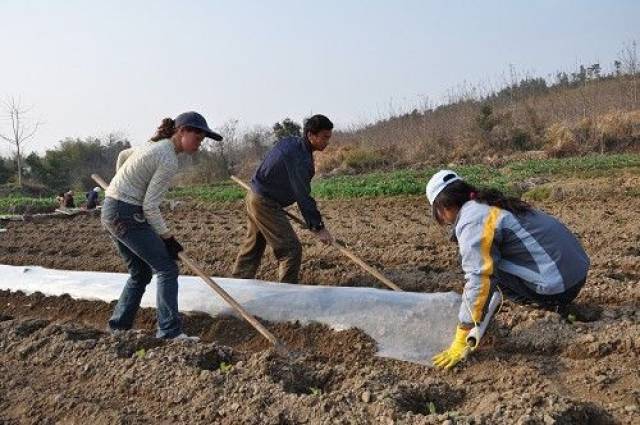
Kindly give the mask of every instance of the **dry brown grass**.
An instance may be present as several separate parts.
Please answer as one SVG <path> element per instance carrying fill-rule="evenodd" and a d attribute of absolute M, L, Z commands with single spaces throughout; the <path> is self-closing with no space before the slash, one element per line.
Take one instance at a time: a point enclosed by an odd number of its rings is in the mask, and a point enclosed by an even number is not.
<path fill-rule="evenodd" d="M 393 147 L 386 149 L 370 149 L 354 146 L 337 146 L 328 148 L 323 152 L 317 153 L 315 162 L 316 166 L 316 171 L 321 174 L 326 174 L 332 172 L 335 174 L 352 174 L 387 168 L 389 166 L 397 163 L 399 154 Z"/>
<path fill-rule="evenodd" d="M 546 130 L 545 138 L 547 142 L 546 148 L 545 150 L 552 156 L 556 157 L 571 156 L 577 154 L 579 151 L 579 147 L 573 132 L 569 127 L 561 123 L 555 123 Z"/>
<path fill-rule="evenodd" d="M 551 156 L 559 157 L 594 152 L 604 153 L 609 152 L 637 151 L 640 144 L 640 110 L 626 112 L 622 111 L 616 111 L 598 116 L 581 119 L 571 126 L 565 123 L 555 123 L 548 128 L 545 134 L 546 144 L 545 148 Z"/>
<path fill-rule="evenodd" d="M 404 166 L 413 164 L 458 163 L 474 163 L 490 158 L 518 155 L 518 152 L 545 150 L 551 156 L 563 156 L 595 152 L 635 151 L 640 140 L 640 105 L 632 94 L 633 79 L 628 76 L 589 81 L 585 84 L 571 87 L 551 87 L 544 94 L 536 93 L 519 99 L 489 98 L 482 101 L 468 100 L 423 111 L 418 111 L 382 120 L 374 124 L 350 131 L 336 132 L 332 143 L 339 147 L 330 151 L 319 167 L 323 172 L 348 172 L 380 167 Z M 491 106 L 491 115 L 483 122 L 481 108 L 486 105 Z M 348 155 L 353 155 L 354 167 L 346 166 Z M 378 161 L 377 156 L 382 156 L 385 161 Z"/>

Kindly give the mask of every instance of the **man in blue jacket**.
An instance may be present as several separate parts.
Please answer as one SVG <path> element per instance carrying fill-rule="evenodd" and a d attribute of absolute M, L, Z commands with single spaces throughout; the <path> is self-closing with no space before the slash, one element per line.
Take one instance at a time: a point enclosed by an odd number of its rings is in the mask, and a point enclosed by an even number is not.
<path fill-rule="evenodd" d="M 96 187 L 86 193 L 87 202 L 86 207 L 87 210 L 91 210 L 96 209 L 99 203 L 99 196 L 100 188 Z"/>
<path fill-rule="evenodd" d="M 255 277 L 267 244 L 271 246 L 279 263 L 279 282 L 298 283 L 300 269 L 302 258 L 302 246 L 283 209 L 296 201 L 308 227 L 324 244 L 332 244 L 333 238 L 325 227 L 315 201 L 310 194 L 310 182 L 315 172 L 313 152 L 325 149 L 332 134 L 333 124 L 325 115 L 315 115 L 306 120 L 303 131 L 303 137 L 288 137 L 278 141 L 262 162 L 251 180 L 251 190 L 245 199 L 248 216 L 248 232 L 237 257 L 232 277 L 250 279 Z"/>

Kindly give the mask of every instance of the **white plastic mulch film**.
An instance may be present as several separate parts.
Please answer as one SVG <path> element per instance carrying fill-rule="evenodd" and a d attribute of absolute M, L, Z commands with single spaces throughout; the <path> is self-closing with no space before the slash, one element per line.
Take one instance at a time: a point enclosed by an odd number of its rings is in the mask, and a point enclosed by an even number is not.
<path fill-rule="evenodd" d="M 296 285 L 226 278 L 214 278 L 216 282 L 252 314 L 272 322 L 286 322 L 298 320 L 302 323 L 317 322 L 325 324 L 338 331 L 357 326 L 377 341 L 379 356 L 431 365 L 431 357 L 448 345 L 456 327 L 458 310 L 461 300 L 460 295 L 453 293 L 432 293 L 396 292 L 384 289 Z M 67 294 L 76 299 L 96 299 L 108 302 L 117 299 L 128 277 L 127 274 L 54 270 L 40 267 L 30 267 L 0 265 L 0 289 L 30 293 L 38 291 L 46 295 L 58 295 Z M 235 313 L 229 306 L 198 277 L 179 276 L 179 306 L 181 311 L 199 311 L 214 315 Z M 155 307 L 155 277 L 142 298 L 142 307 Z"/>

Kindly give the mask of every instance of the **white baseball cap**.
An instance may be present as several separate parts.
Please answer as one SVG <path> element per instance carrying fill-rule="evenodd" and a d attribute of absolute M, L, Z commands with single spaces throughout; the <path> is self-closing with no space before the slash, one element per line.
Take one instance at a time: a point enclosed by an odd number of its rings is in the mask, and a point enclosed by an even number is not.
<path fill-rule="evenodd" d="M 94 186 L 93 191 L 98 192 L 102 191 L 101 190 L 100 187 L 95 187 Z"/>
<path fill-rule="evenodd" d="M 445 170 L 441 170 L 436 173 L 431 177 L 426 186 L 426 195 L 428 199 L 430 204 L 433 205 L 434 201 L 441 191 L 450 184 L 455 181 L 463 180 L 458 174 L 451 170 Z"/>

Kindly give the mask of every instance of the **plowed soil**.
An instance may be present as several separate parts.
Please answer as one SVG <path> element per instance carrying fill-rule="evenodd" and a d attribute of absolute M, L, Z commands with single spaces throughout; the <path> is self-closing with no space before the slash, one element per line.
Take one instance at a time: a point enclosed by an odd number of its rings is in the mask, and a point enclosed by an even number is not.
<path fill-rule="evenodd" d="M 102 332 L 113 304 L 31 294 L 0 292 L 0 423 L 212 423 L 235 424 L 343 423 L 506 424 L 640 424 L 640 198 L 629 194 L 640 182 L 634 175 L 550 183 L 551 197 L 534 205 L 558 216 L 580 237 L 591 258 L 593 267 L 571 318 L 506 302 L 481 346 L 468 360 L 448 373 L 422 366 L 374 357 L 375 343 L 359 330 L 335 332 L 319 325 L 265 324 L 295 352 L 286 357 L 271 351 L 266 342 L 241 320 L 190 313 L 184 317 L 187 332 L 203 337 L 200 343 L 158 341 L 153 338 L 154 310 L 146 309 L 139 314 L 135 330 L 111 336 Z M 376 267 L 405 290 L 427 292 L 461 290 L 463 284 L 456 249 L 445 231 L 432 223 L 424 198 L 390 198 L 319 202 L 330 230 L 368 263 Z M 37 265 L 60 269 L 126 272 L 95 214 L 30 222 L 6 222 L 7 232 L 0 234 L 0 264 Z M 242 202 L 222 203 L 210 207 L 184 201 L 165 211 L 165 217 L 188 252 L 211 275 L 228 276 L 244 232 L 245 213 Z M 303 231 L 299 231 L 304 249 L 302 284 L 382 287 L 377 281 L 331 248 L 324 247 Z M 276 280 L 277 266 L 271 252 L 265 257 L 258 278 Z"/>

